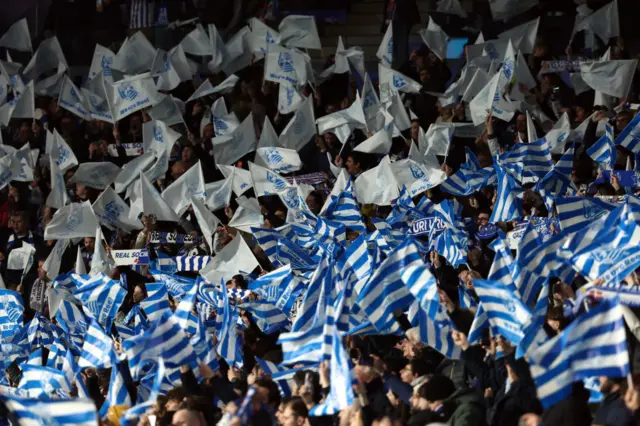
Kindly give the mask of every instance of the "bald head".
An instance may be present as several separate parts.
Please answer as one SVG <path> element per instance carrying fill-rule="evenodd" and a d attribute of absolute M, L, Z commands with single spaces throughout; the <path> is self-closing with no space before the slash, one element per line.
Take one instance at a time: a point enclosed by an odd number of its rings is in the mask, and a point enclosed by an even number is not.
<path fill-rule="evenodd" d="M 192 410 L 184 409 L 180 409 L 174 413 L 172 420 L 172 426 L 206 426 L 203 420 L 201 415 L 197 412 Z"/>

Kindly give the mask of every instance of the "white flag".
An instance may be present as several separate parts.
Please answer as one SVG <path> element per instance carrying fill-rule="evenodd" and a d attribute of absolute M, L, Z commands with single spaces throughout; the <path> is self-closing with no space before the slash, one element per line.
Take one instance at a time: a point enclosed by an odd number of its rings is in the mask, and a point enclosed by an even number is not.
<path fill-rule="evenodd" d="M 184 123 L 179 104 L 180 100 L 170 95 L 164 95 L 160 101 L 149 111 L 149 115 L 153 120 L 162 121 L 168 126 Z"/>
<path fill-rule="evenodd" d="M 61 61 L 68 70 L 69 66 L 65 58 L 58 40 L 55 36 L 41 42 L 37 50 L 23 71 L 22 74 L 29 77 L 34 78 L 38 75 L 52 69 L 56 69 Z"/>
<path fill-rule="evenodd" d="M 375 119 L 377 113 L 381 106 L 377 93 L 374 88 L 368 73 L 365 74 L 364 82 L 362 92 L 362 106 L 364 114 L 367 120 L 367 126 L 370 127 L 369 122 Z"/>
<path fill-rule="evenodd" d="M 302 167 L 302 162 L 297 152 L 289 149 L 272 147 L 267 147 L 263 148 L 258 148 L 256 153 L 255 162 L 256 164 L 270 169 L 278 173 L 289 173 L 300 170 Z"/>
<path fill-rule="evenodd" d="M 442 61 L 446 60 L 447 47 L 449 38 L 439 25 L 430 17 L 427 28 L 420 31 L 419 33 L 423 41 L 432 52 Z"/>
<path fill-rule="evenodd" d="M 217 227 L 220 222 L 214 214 L 209 211 L 202 200 L 192 196 L 191 203 L 197 223 L 201 230 L 204 238 L 208 245 L 212 253 L 213 251 L 213 235 L 215 234 Z"/>
<path fill-rule="evenodd" d="M 166 151 L 157 152 L 154 154 L 156 159 L 155 163 L 145 172 L 145 175 L 150 182 L 154 182 L 163 177 L 166 173 L 169 167 L 169 160 L 170 152 Z"/>
<path fill-rule="evenodd" d="M 144 153 L 123 166 L 120 172 L 113 183 L 116 192 L 121 193 L 125 191 L 133 181 L 137 179 L 140 173 L 142 173 L 149 168 L 155 159 L 153 153 Z"/>
<path fill-rule="evenodd" d="M 159 98 L 153 79 L 149 77 L 136 76 L 119 81 L 111 85 L 111 90 L 107 92 L 109 102 L 114 120 L 118 121 L 131 114 L 144 108 L 150 107 L 154 105 L 158 102 Z"/>
<path fill-rule="evenodd" d="M 249 171 L 250 171 L 254 187 L 254 191 L 257 197 L 274 194 L 275 196 L 281 191 L 290 186 L 284 178 L 277 173 L 249 161 Z"/>
<path fill-rule="evenodd" d="M 423 151 L 424 154 L 429 153 L 442 156 L 448 156 L 449 147 L 454 133 L 454 126 L 450 123 L 432 123 L 428 129 L 425 135 L 427 142 L 426 150 Z"/>
<path fill-rule="evenodd" d="M 192 73 L 185 53 L 180 44 L 167 53 L 163 49 L 158 49 L 151 67 L 151 73 L 153 77 L 158 77 L 156 84 L 156 89 L 168 91 L 175 89 L 180 83 L 191 79 Z"/>
<path fill-rule="evenodd" d="M 92 206 L 95 214 L 101 224 L 112 230 L 121 229 L 127 232 L 142 229 L 142 222 L 130 219 L 130 208 L 122 198 L 109 186 L 101 193 Z"/>
<path fill-rule="evenodd" d="M 376 54 L 377 58 L 381 61 L 381 63 L 388 67 L 391 67 L 393 60 L 393 34 L 392 23 L 390 22 Z"/>
<path fill-rule="evenodd" d="M 114 82 L 111 68 L 116 55 L 109 49 L 99 44 L 96 44 L 88 76 L 89 80 L 93 79 L 98 73 L 102 72 L 102 76 L 110 83 Z"/>
<path fill-rule="evenodd" d="M 293 112 L 298 109 L 304 99 L 300 94 L 294 85 L 288 84 L 283 82 L 279 84 L 278 108 L 279 114 L 288 114 Z"/>
<path fill-rule="evenodd" d="M 120 167 L 111 162 L 93 162 L 89 163 L 81 163 L 69 182 L 80 184 L 93 188 L 103 190 L 112 184 L 121 171 Z"/>
<path fill-rule="evenodd" d="M 539 25 L 540 19 L 539 17 L 536 19 L 510 29 L 499 34 L 498 38 L 505 39 L 511 39 L 516 49 L 526 54 L 532 54 L 535 43 Z"/>
<path fill-rule="evenodd" d="M 210 118 L 213 125 L 214 129 L 215 136 L 230 136 L 237 130 L 241 123 L 234 112 L 219 116 L 213 111 Z M 219 104 L 217 100 L 214 106 Z M 220 101 L 224 98 L 219 98 Z"/>
<path fill-rule="evenodd" d="M 169 206 L 171 206 L 178 216 L 182 216 L 189 206 L 192 198 L 205 199 L 206 193 L 204 179 L 200 161 L 199 161 L 183 174 L 162 192 L 162 196 Z"/>
<path fill-rule="evenodd" d="M 250 43 L 253 54 L 259 59 L 263 57 L 266 53 L 270 44 L 280 44 L 280 34 L 276 31 L 268 26 L 263 22 L 256 18 L 252 18 L 249 20 L 249 24 L 251 31 Z"/>
<path fill-rule="evenodd" d="M 527 11 L 538 5 L 539 0 L 489 0 L 489 4 L 494 21 L 507 20 L 511 17 Z"/>
<path fill-rule="evenodd" d="M 305 85 L 307 81 L 306 62 L 305 56 L 300 52 L 294 49 L 285 48 L 275 44 L 269 45 L 265 59 L 265 64 L 264 79 L 268 81 L 284 84 L 299 86 Z"/>
<path fill-rule="evenodd" d="M 180 219 L 173 209 L 149 181 L 144 174 L 140 174 L 140 195 L 142 207 L 142 212 L 146 215 L 154 215 L 156 219 L 162 221 L 179 222 Z M 132 204 L 132 212 L 133 210 L 133 202 Z"/>
<path fill-rule="evenodd" d="M 113 61 L 112 68 L 131 75 L 139 74 L 150 70 L 155 56 L 156 50 L 143 33 L 139 31 L 132 36 L 126 39 L 121 46 Z"/>
<path fill-rule="evenodd" d="M 627 96 L 637 67 L 638 60 L 624 60 L 598 61 L 580 64 L 580 70 L 582 78 L 591 88 L 602 93 L 619 98 L 623 98 Z"/>
<path fill-rule="evenodd" d="M 356 128 L 366 129 L 366 119 L 363 111 L 363 107 L 359 93 L 356 93 L 356 99 L 348 108 L 335 112 L 319 118 L 316 121 L 318 132 L 320 135 L 344 125 L 349 125 L 351 129 Z"/>
<path fill-rule="evenodd" d="M 527 133 L 528 143 L 532 143 L 538 140 L 537 132 L 529 111 L 526 111 L 527 129 Z"/>
<path fill-rule="evenodd" d="M 47 271 L 47 275 L 52 281 L 58 276 L 63 255 L 67 248 L 69 244 L 69 239 L 59 239 L 55 244 L 52 250 L 45 261 L 43 265 L 43 270 Z"/>
<path fill-rule="evenodd" d="M 582 19 L 578 14 L 572 33 L 573 36 L 578 32 L 586 29 L 590 30 L 603 40 L 605 44 L 608 44 L 609 40 L 614 37 L 618 37 L 620 33 L 619 16 L 617 0 L 613 0 L 612 2 L 602 7 L 590 15 Z"/>
<path fill-rule="evenodd" d="M 383 129 L 377 132 L 369 138 L 357 145 L 353 150 L 354 151 L 375 154 L 380 154 L 384 155 L 388 154 L 392 146 L 392 142 L 389 136 L 388 132 Z"/>
<path fill-rule="evenodd" d="M 184 50 L 184 52 L 198 56 L 208 56 L 213 54 L 213 47 L 210 39 L 208 35 L 201 24 L 197 24 L 195 29 L 186 35 L 181 41 L 180 45 Z"/>
<path fill-rule="evenodd" d="M 545 136 L 545 138 L 548 142 L 551 150 L 551 153 L 556 154 L 560 154 L 564 152 L 565 141 L 567 140 L 569 135 L 571 132 L 571 123 L 568 114 L 565 112 L 549 131 Z"/>
<path fill-rule="evenodd" d="M 94 253 L 90 263 L 90 268 L 89 275 L 94 276 L 100 274 L 110 275 L 111 271 L 111 267 L 109 265 L 109 258 L 103 245 L 103 237 L 101 228 L 98 224 L 96 230 L 94 246 Z"/>
<path fill-rule="evenodd" d="M 0 39 L 0 47 L 4 47 L 20 51 L 33 52 L 30 34 L 26 18 L 22 18 L 22 19 L 14 23 Z"/>
<path fill-rule="evenodd" d="M 503 39 L 499 40 L 492 40 L 478 44 L 470 45 L 466 46 L 466 51 L 467 59 L 469 63 L 478 59 L 483 56 L 487 56 L 487 58 L 482 60 L 495 60 L 500 62 L 503 60 L 509 41 L 508 39 Z"/>
<path fill-rule="evenodd" d="M 470 81 L 463 93 L 462 97 L 462 101 L 469 102 L 478 95 L 483 88 L 489 84 L 491 78 L 482 68 L 477 68 Z"/>
<path fill-rule="evenodd" d="M 49 240 L 68 239 L 88 237 L 94 237 L 96 229 L 99 225 L 89 201 L 81 203 L 72 203 L 63 207 L 55 212 L 54 216 L 45 229 L 44 239 Z"/>
<path fill-rule="evenodd" d="M 247 233 L 252 233 L 251 228 L 260 228 L 264 227 L 264 217 L 259 210 L 247 207 L 247 205 L 240 205 L 227 225 Z M 250 201 L 255 199 L 252 198 Z"/>
<path fill-rule="evenodd" d="M 422 87 L 419 83 L 402 74 L 379 63 L 378 67 L 380 84 L 381 98 L 383 103 L 391 99 L 393 93 L 401 92 L 410 93 L 418 93 Z"/>
<path fill-rule="evenodd" d="M 215 87 L 212 86 L 210 80 L 206 79 L 200 86 L 191 96 L 187 101 L 187 103 L 193 100 L 212 94 L 219 93 L 223 94 L 228 92 L 232 90 L 239 79 L 236 75 L 233 74 L 228 77 L 221 83 Z"/>
<path fill-rule="evenodd" d="M 82 88 L 82 93 L 88 104 L 91 114 L 92 119 L 104 121 L 111 123 L 114 122 L 108 99 L 107 90 L 107 84 L 101 70 L 93 79 L 86 83 L 85 87 Z"/>
<path fill-rule="evenodd" d="M 278 145 L 279 141 L 278 136 L 268 116 L 266 115 L 258 143 L 258 148 L 269 147 L 274 147 Z"/>
<path fill-rule="evenodd" d="M 8 125 L 11 118 L 33 118 L 35 114 L 34 85 L 32 80 L 26 87 L 25 91 L 20 96 L 5 104 L 0 107 L 0 126 L 4 126 Z"/>
<path fill-rule="evenodd" d="M 46 153 L 50 154 L 61 171 L 64 171 L 79 164 L 78 161 L 73 151 L 63 138 L 59 134 L 55 128 L 54 129 L 53 134 L 47 130 L 45 154 Z"/>
<path fill-rule="evenodd" d="M 378 166 L 362 173 L 355 181 L 354 185 L 358 202 L 362 204 L 369 204 L 388 205 L 399 196 L 398 186 L 393 172 L 390 166 L 389 156 L 385 156 Z"/>
<path fill-rule="evenodd" d="M 299 151 L 316 135 L 315 114 L 314 115 L 313 96 L 308 96 L 301 105 L 280 135 L 279 139 L 280 143 L 283 147 Z"/>
<path fill-rule="evenodd" d="M 226 165 L 219 165 L 218 163 L 217 167 L 221 172 L 226 179 L 233 175 L 232 184 L 233 191 L 236 196 L 239 197 L 243 194 L 249 189 L 253 188 L 253 183 L 251 177 L 251 173 L 247 170 L 244 169 Z M 206 194 L 209 194 L 208 189 Z"/>
<path fill-rule="evenodd" d="M 80 245 L 78 245 L 77 249 L 75 265 L 75 273 L 79 275 L 87 275 L 87 270 L 82 254 L 82 249 Z"/>
<path fill-rule="evenodd" d="M 406 109 L 402 101 L 398 92 L 397 92 L 392 95 L 391 100 L 391 105 L 386 109 L 394 120 L 395 128 L 396 126 L 399 131 L 403 131 L 411 127 L 411 121 L 406 111 Z M 387 126 L 390 124 L 387 119 L 385 119 L 385 128 L 388 132 Z M 394 130 L 393 137 L 397 136 Z"/>
<path fill-rule="evenodd" d="M 226 179 L 210 183 L 205 185 L 207 196 L 205 203 L 211 211 L 216 211 L 222 209 L 228 205 L 229 205 L 233 189 L 234 174 L 233 169 L 231 173 Z M 233 167 L 231 166 L 223 166 L 226 167 Z"/>
<path fill-rule="evenodd" d="M 205 268 L 200 271 L 200 274 L 211 282 L 220 282 L 220 279 L 215 280 L 210 273 L 212 273 L 216 276 L 215 272 L 225 272 L 229 275 L 241 274 L 249 274 L 260 265 L 240 233 L 238 233 L 234 239 L 221 250 L 216 255 L 207 265 Z"/>
<path fill-rule="evenodd" d="M 253 115 L 249 114 L 237 129 L 233 132 L 231 136 L 217 137 L 212 139 L 214 158 L 218 164 L 232 164 L 248 153 L 255 151 L 257 144 L 257 140 L 253 120 Z"/>
<path fill-rule="evenodd" d="M 321 44 L 314 16 L 288 15 L 281 22 L 279 26 L 280 36 L 280 42 L 284 45 L 290 47 L 296 47 L 306 49 L 321 49 Z"/>
<path fill-rule="evenodd" d="M 475 126 L 483 123 L 488 112 L 495 117 L 506 121 L 510 121 L 514 113 L 507 101 L 502 98 L 502 92 L 498 87 L 502 79 L 503 73 L 497 73 L 469 104 L 472 120 Z M 502 105 L 507 105 L 508 109 L 503 109 Z"/>
<path fill-rule="evenodd" d="M 69 111 L 84 120 L 91 120 L 90 108 L 85 100 L 83 95 L 67 75 L 65 74 L 58 102 L 59 106 Z"/>
<path fill-rule="evenodd" d="M 438 0 L 437 7 L 436 11 L 442 13 L 456 15 L 466 19 L 467 15 L 462 7 L 459 0 Z"/>
<path fill-rule="evenodd" d="M 51 207 L 58 209 L 69 203 L 69 199 L 64 179 L 63 173 L 57 165 L 55 160 L 51 155 L 49 157 L 50 165 L 51 191 L 47 197 L 45 205 Z"/>
<path fill-rule="evenodd" d="M 252 56 L 250 43 L 251 33 L 248 26 L 244 26 L 235 34 L 232 37 L 225 45 L 226 54 L 225 59 L 221 67 L 225 74 L 231 75 L 250 65 Z"/>
<path fill-rule="evenodd" d="M 60 93 L 67 69 L 63 63 L 59 63 L 57 72 L 53 75 L 37 82 L 34 87 L 35 94 L 40 96 L 44 96 L 57 97 Z"/>
<path fill-rule="evenodd" d="M 213 48 L 212 53 L 212 58 L 208 65 L 208 69 L 213 73 L 218 73 L 221 67 L 225 60 L 227 54 L 227 50 L 225 45 L 222 40 L 215 24 L 208 24 L 208 30 L 210 43 Z"/>
<path fill-rule="evenodd" d="M 175 143 L 181 136 L 180 134 L 172 129 L 164 122 L 156 120 L 143 123 L 143 144 L 144 152 L 159 152 L 166 151 L 170 153 Z"/>

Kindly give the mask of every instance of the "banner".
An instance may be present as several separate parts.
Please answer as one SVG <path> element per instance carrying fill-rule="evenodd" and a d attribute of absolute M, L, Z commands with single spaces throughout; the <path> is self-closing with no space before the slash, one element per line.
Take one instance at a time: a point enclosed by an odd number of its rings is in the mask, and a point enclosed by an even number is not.
<path fill-rule="evenodd" d="M 152 244 L 159 244 L 163 243 L 176 244 L 200 244 L 202 241 L 202 237 L 199 236 L 195 237 L 191 235 L 179 234 L 175 233 L 163 232 L 157 232 L 155 231 L 151 233 L 149 242 Z"/>
<path fill-rule="evenodd" d="M 413 221 L 411 228 L 409 230 L 409 235 L 417 236 L 427 234 L 431 235 L 435 232 L 441 231 L 445 229 L 446 227 L 445 223 L 440 218 L 436 217 L 428 217 Z"/>
<path fill-rule="evenodd" d="M 530 220 L 517 223 L 515 229 L 507 233 L 507 241 L 510 249 L 517 250 L 519 242 L 522 240 L 526 229 L 529 222 L 533 223 L 533 227 L 541 237 L 543 242 L 547 241 L 554 235 L 560 232 L 560 226 L 557 218 L 549 218 L 537 217 Z"/>
<path fill-rule="evenodd" d="M 549 61 L 544 61 L 542 62 L 540 74 L 544 74 L 559 73 L 566 71 L 572 73 L 576 72 L 580 72 L 580 65 L 587 63 L 592 61 L 574 60 L 553 60 Z"/>
<path fill-rule="evenodd" d="M 496 236 L 499 228 L 496 224 L 490 223 L 488 224 L 480 227 L 480 228 L 476 234 L 475 234 L 478 239 L 483 239 L 481 240 L 487 239 L 494 238 L 492 237 Z"/>
<path fill-rule="evenodd" d="M 150 263 L 150 259 L 149 254 L 147 249 L 140 249 L 138 250 L 111 250 L 112 256 L 116 265 L 120 266 L 125 265 L 146 265 Z"/>
<path fill-rule="evenodd" d="M 122 143 L 121 145 L 125 150 L 126 156 L 140 156 L 143 152 L 143 143 Z M 118 151 L 116 145 L 110 144 L 107 148 L 109 155 L 113 157 L 119 157 Z"/>

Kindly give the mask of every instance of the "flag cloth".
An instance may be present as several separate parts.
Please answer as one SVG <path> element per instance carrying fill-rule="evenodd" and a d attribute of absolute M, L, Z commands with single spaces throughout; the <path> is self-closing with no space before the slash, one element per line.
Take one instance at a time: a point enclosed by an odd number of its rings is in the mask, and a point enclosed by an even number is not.
<path fill-rule="evenodd" d="M 117 358 L 111 337 L 105 333 L 101 326 L 95 320 L 91 320 L 82 348 L 82 352 L 78 361 L 78 367 L 83 368 L 93 367 L 96 368 L 109 368 L 117 363 Z"/>
<path fill-rule="evenodd" d="M 613 138 L 613 127 L 607 123 L 605 134 L 586 150 L 586 152 L 596 163 L 601 163 L 606 170 L 613 170 L 616 162 L 616 150 Z"/>
<path fill-rule="evenodd" d="M 72 292 L 73 296 L 80 300 L 87 315 L 98 322 L 102 326 L 104 330 L 110 330 L 116 314 L 123 302 L 127 293 L 119 281 L 113 280 L 102 274 L 94 276 L 72 274 L 71 278 L 78 288 Z"/>
<path fill-rule="evenodd" d="M 95 403 L 90 399 L 70 399 L 66 400 L 56 399 L 27 399 L 15 396 L 3 395 L 0 398 L 11 412 L 15 415 L 22 425 L 43 425 L 52 423 L 59 426 L 98 426 Z"/>
<path fill-rule="evenodd" d="M 571 395 L 573 382 L 596 376 L 619 377 L 626 377 L 630 371 L 623 314 L 620 305 L 603 303 L 576 317 L 573 322 L 558 335 L 528 354 L 532 377 L 536 383 L 538 397 L 545 408 L 550 407 Z"/>

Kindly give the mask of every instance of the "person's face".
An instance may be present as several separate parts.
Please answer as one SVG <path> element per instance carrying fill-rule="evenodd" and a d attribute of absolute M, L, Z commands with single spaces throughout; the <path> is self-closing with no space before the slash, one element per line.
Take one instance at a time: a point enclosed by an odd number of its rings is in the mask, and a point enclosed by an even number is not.
<path fill-rule="evenodd" d="M 412 121 L 411 124 L 411 138 L 416 141 L 418 140 L 419 136 L 419 130 L 420 126 L 418 121 Z"/>
<path fill-rule="evenodd" d="M 356 163 L 351 156 L 349 156 L 345 164 L 347 170 L 349 174 L 353 175 L 352 176 L 357 174 L 361 171 L 360 167 L 360 163 Z"/>
<path fill-rule="evenodd" d="M 629 116 L 623 115 L 624 116 L 619 116 L 615 118 L 616 126 L 617 131 L 621 131 L 628 125 L 631 120 Z"/>
<path fill-rule="evenodd" d="M 306 198 L 306 202 L 310 210 L 315 214 L 319 213 L 319 211 L 321 207 L 317 201 L 315 196 L 314 196 L 310 194 Z"/>
<path fill-rule="evenodd" d="M 208 124 L 204 127 L 203 132 L 203 139 L 206 140 L 213 138 L 214 132 L 213 126 L 212 124 Z"/>
<path fill-rule="evenodd" d="M 486 213 L 480 213 L 478 216 L 477 221 L 477 225 L 480 226 L 484 226 L 488 225 L 489 221 L 489 215 Z"/>
<path fill-rule="evenodd" d="M 407 364 L 401 371 L 401 380 L 406 383 L 409 384 L 414 380 L 414 374 L 412 370 L 411 364 Z"/>
<path fill-rule="evenodd" d="M 46 277 L 46 271 L 43 269 L 44 261 L 38 261 L 38 278 L 41 279 L 45 279 Z"/>
<path fill-rule="evenodd" d="M 30 130 L 28 125 L 26 124 L 22 124 L 19 131 L 18 138 L 21 143 L 24 143 L 28 141 L 30 134 Z"/>
<path fill-rule="evenodd" d="M 85 248 L 89 251 L 93 251 L 95 248 L 95 238 L 87 237 L 85 237 L 84 240 L 84 244 Z"/>
<path fill-rule="evenodd" d="M 522 114 L 521 114 L 517 117 L 516 122 L 516 127 L 519 132 L 527 132 L 527 126 L 526 117 Z"/>
<path fill-rule="evenodd" d="M 182 409 L 175 412 L 172 419 L 172 426 L 200 426 L 200 422 L 198 420 L 196 416 L 195 416 L 187 410 Z"/>
<path fill-rule="evenodd" d="M 81 184 L 76 184 L 76 193 L 77 197 L 81 199 L 85 199 L 87 196 L 87 189 L 85 185 Z"/>
<path fill-rule="evenodd" d="M 185 169 L 183 165 L 176 163 L 175 162 L 172 166 L 171 171 L 171 176 L 175 179 L 177 179 L 185 173 Z"/>
<path fill-rule="evenodd" d="M 303 424 L 305 419 L 299 416 L 296 416 L 290 407 L 286 407 L 283 413 L 282 418 L 282 426 L 299 426 Z"/>
<path fill-rule="evenodd" d="M 332 147 L 333 143 L 335 142 L 337 138 L 336 137 L 333 133 L 328 132 L 323 135 L 325 143 L 328 147 Z"/>
<path fill-rule="evenodd" d="M 179 410 L 180 402 L 180 401 L 175 399 L 171 399 L 167 401 L 165 405 L 165 409 L 166 411 L 175 412 Z"/>
<path fill-rule="evenodd" d="M 547 319 L 547 323 L 554 331 L 559 332 L 560 330 L 560 325 L 561 327 L 560 321 L 552 319 Z"/>
<path fill-rule="evenodd" d="M 575 120 L 576 122 L 580 122 L 584 121 L 585 117 L 585 110 L 584 108 L 580 106 L 576 106 L 575 111 Z"/>
<path fill-rule="evenodd" d="M 547 54 L 547 50 L 546 46 L 542 45 L 537 45 L 539 46 L 534 47 L 533 56 L 536 57 L 543 57 Z"/>
<path fill-rule="evenodd" d="M 133 298 L 134 303 L 138 303 L 142 301 L 144 298 L 144 293 L 143 289 L 139 286 L 134 287 Z"/>
<path fill-rule="evenodd" d="M 430 75 L 428 71 L 424 69 L 422 70 L 421 70 L 419 75 L 421 83 L 425 84 L 429 81 L 430 77 Z"/>
<path fill-rule="evenodd" d="M 187 146 L 188 147 L 183 148 L 182 155 L 181 154 L 182 160 L 183 162 L 190 163 L 194 160 L 194 152 L 192 148 Z"/>
<path fill-rule="evenodd" d="M 15 232 L 19 234 L 28 232 L 27 231 L 27 224 L 23 217 L 21 216 L 15 216 L 14 219 L 14 224 L 13 222 Z"/>
<path fill-rule="evenodd" d="M 141 128 L 141 122 L 140 117 L 136 116 L 132 116 L 130 120 L 130 131 L 132 134 L 136 134 L 140 132 Z"/>
<path fill-rule="evenodd" d="M 615 384 L 611 381 L 605 376 L 600 376 L 598 378 L 600 382 L 600 390 L 604 395 L 611 393 Z"/>

